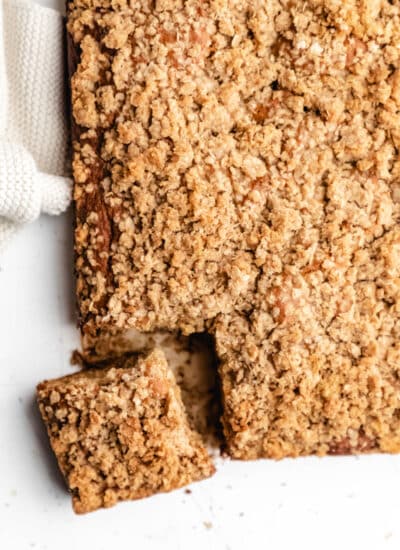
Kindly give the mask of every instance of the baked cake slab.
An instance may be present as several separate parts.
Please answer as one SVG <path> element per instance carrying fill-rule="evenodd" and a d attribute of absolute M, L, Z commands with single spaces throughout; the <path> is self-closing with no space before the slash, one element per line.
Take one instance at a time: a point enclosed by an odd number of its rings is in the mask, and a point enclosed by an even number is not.
<path fill-rule="evenodd" d="M 72 78 L 78 298 L 85 353 L 95 359 L 102 338 L 128 331 L 179 330 L 186 334 L 208 330 L 216 340 L 224 402 L 224 428 L 230 454 L 238 458 L 274 457 L 400 450 L 400 322 L 399 303 L 400 273 L 400 4 L 386 0 L 203 0 L 110 1 L 74 0 L 68 6 L 68 29 L 75 61 Z"/>

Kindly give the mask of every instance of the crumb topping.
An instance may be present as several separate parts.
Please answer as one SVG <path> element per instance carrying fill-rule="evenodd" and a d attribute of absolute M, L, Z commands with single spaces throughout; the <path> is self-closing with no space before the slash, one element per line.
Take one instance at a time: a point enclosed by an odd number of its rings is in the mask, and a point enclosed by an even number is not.
<path fill-rule="evenodd" d="M 399 345 L 400 179 L 400 5 L 388 0 L 185 0 L 75 0 L 70 3 L 68 29 L 81 58 L 72 79 L 73 116 L 80 135 L 74 142 L 75 199 L 77 208 L 76 244 L 79 304 L 84 337 L 90 345 L 102 331 L 135 328 L 143 332 L 158 329 L 211 332 L 216 339 L 224 399 L 224 426 L 231 455 L 242 458 L 381 449 L 388 452 L 400 450 Z"/>

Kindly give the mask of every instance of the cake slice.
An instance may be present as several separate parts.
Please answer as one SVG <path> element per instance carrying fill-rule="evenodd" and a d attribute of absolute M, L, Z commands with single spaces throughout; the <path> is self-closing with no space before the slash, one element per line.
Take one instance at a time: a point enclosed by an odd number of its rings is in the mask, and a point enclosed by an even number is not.
<path fill-rule="evenodd" d="M 166 492 L 205 478 L 214 473 L 214 467 L 198 435 L 189 428 L 178 389 L 162 352 L 156 349 L 146 358 L 137 359 L 132 356 L 126 360 L 123 367 L 99 369 L 92 368 L 69 376 L 39 384 L 37 390 L 37 398 L 41 414 L 47 429 L 51 445 L 72 496 L 73 507 L 76 513 L 86 513 L 102 507 L 110 507 L 120 501 L 140 498 L 161 492 Z"/>

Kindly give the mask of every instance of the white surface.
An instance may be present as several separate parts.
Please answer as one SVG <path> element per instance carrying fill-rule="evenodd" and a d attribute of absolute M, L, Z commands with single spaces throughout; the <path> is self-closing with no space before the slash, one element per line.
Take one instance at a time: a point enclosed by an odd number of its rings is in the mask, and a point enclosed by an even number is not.
<path fill-rule="evenodd" d="M 121 504 L 112 509 L 75 517 L 47 442 L 34 401 L 35 385 L 41 380 L 72 372 L 69 362 L 70 353 L 78 344 L 73 305 L 71 234 L 71 214 L 55 219 L 45 217 L 20 231 L 0 260 L 0 526 L 0 550 L 46 549 L 50 550 L 135 549 L 192 550 L 325 549 L 398 550 L 400 546 L 400 457 L 380 456 L 341 458 L 285 460 L 280 462 L 262 461 L 251 463 L 223 462 L 214 478 L 191 487 L 191 495 L 181 491 L 135 502 Z"/>

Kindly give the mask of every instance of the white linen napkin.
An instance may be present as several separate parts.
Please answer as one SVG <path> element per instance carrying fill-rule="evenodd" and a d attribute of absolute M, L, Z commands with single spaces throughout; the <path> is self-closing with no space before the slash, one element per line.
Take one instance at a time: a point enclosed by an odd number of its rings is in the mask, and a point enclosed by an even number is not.
<path fill-rule="evenodd" d="M 67 209 L 71 198 L 71 181 L 69 177 L 68 146 L 69 140 L 66 111 L 66 77 L 64 59 L 64 29 L 62 15 L 56 11 L 25 0 L 0 0 L 0 249 L 20 224 L 34 221 L 41 213 L 58 214 Z"/>

